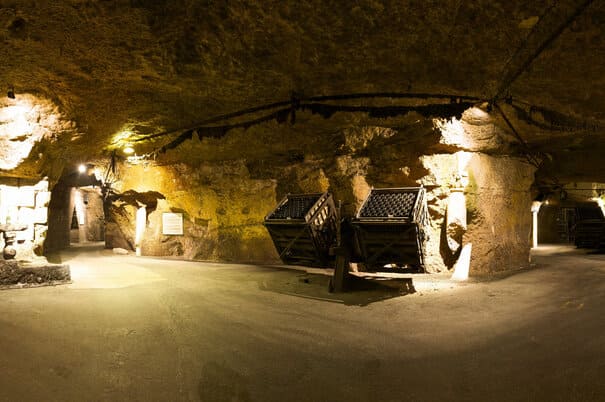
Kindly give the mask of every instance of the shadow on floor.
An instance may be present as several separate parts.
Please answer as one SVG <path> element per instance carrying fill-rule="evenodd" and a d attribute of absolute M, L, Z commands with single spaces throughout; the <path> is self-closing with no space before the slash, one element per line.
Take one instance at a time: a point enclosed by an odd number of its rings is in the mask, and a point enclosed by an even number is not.
<path fill-rule="evenodd" d="M 405 278 L 401 279 L 365 279 L 352 276 L 348 286 L 348 291 L 343 293 L 331 293 L 329 289 L 331 277 L 326 275 L 317 275 L 306 273 L 293 273 L 288 279 L 281 276 L 268 280 L 264 280 L 259 283 L 259 289 L 266 291 L 293 296 L 349 305 L 366 306 L 372 303 L 415 293 L 412 279 Z"/>
<path fill-rule="evenodd" d="M 90 254 L 95 252 L 99 253 L 105 251 L 105 246 L 104 242 L 86 242 L 82 243 L 78 243 L 70 245 L 71 246 L 66 249 L 46 252 L 45 256 L 49 262 L 54 263 L 63 263 L 68 261 L 72 259 L 78 255 L 84 253 Z"/>

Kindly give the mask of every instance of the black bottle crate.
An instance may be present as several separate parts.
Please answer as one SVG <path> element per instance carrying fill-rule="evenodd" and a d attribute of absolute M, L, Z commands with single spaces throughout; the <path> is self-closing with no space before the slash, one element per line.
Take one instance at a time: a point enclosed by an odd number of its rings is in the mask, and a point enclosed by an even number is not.
<path fill-rule="evenodd" d="M 319 267 L 333 267 L 334 258 L 329 253 L 330 249 L 336 242 L 337 213 L 332 196 L 327 193 L 295 194 L 289 194 L 281 200 L 276 207 L 264 220 L 264 224 L 270 234 L 281 260 L 286 264 Z"/>
<path fill-rule="evenodd" d="M 426 202 L 425 189 L 421 187 L 406 187 L 402 188 L 372 189 L 351 223 L 354 230 L 353 254 L 363 269 L 380 272 L 415 271 L 424 271 L 425 243 L 427 239 L 428 213 Z"/>

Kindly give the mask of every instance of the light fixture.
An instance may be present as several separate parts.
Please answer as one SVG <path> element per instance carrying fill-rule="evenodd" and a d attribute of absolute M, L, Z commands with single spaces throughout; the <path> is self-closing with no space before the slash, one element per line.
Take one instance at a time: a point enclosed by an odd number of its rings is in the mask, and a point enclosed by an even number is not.
<path fill-rule="evenodd" d="M 78 167 L 78 172 L 81 173 L 85 173 L 87 169 L 86 165 L 82 164 L 81 163 Z"/>
<path fill-rule="evenodd" d="M 11 99 L 15 99 L 15 96 L 14 87 L 11 86 L 8 91 L 7 93 L 7 97 Z"/>
<path fill-rule="evenodd" d="M 129 145 L 127 145 L 123 148 L 123 152 L 127 155 L 131 155 L 134 154 L 135 151 L 133 147 Z"/>

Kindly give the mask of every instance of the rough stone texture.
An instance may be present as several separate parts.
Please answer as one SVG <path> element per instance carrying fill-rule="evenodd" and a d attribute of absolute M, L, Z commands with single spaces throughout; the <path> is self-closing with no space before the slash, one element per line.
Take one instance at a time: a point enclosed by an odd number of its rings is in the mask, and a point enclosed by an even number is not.
<path fill-rule="evenodd" d="M 16 251 L 15 259 L 23 261 L 32 261 L 43 254 L 43 246 L 46 236 L 48 216 L 48 206 L 50 194 L 48 190 L 48 183 L 45 179 L 37 182 L 29 180 L 11 179 L 0 179 L 0 212 L 0 220 L 1 226 L 9 226 L 14 225 L 18 227 L 13 247 Z M 0 239 L 1 246 L 4 247 L 4 239 Z"/>
<path fill-rule="evenodd" d="M 452 188 L 458 187 L 455 175 L 458 171 L 459 161 L 459 155 L 453 154 L 436 154 L 428 156 L 422 156 L 420 159 L 423 166 L 428 173 L 419 180 L 420 184 L 428 188 L 427 195 L 427 202 L 430 219 L 429 239 L 426 249 L 427 254 L 426 259 L 426 265 L 428 272 L 438 272 L 445 271 L 452 267 L 455 261 L 455 257 L 447 246 L 447 241 L 445 235 L 446 228 L 445 219 L 447 211 L 447 200 Z"/>
<path fill-rule="evenodd" d="M 521 160 L 507 157 L 494 157 L 482 154 L 476 154 L 470 159 L 469 166 L 470 182 L 467 195 L 468 221 L 468 231 L 465 237 L 465 241 L 473 244 L 471 259 L 471 274 L 484 273 L 528 267 L 529 257 L 532 196 L 527 190 L 533 181 L 534 167 Z"/>
<path fill-rule="evenodd" d="M 473 95 L 490 101 L 510 72 L 514 72 L 579 8 L 580 1 L 492 1 L 462 2 L 455 0 L 410 3 L 391 0 L 366 0 L 354 3 L 286 0 L 269 4 L 247 1 L 233 3 L 192 0 L 167 1 L 13 0 L 0 4 L 0 52 L 3 93 L 13 86 L 16 100 L 1 97 L 0 109 L 28 99 L 34 108 L 30 114 L 42 117 L 33 132 L 9 132 L 12 145 L 39 139 L 31 133 L 51 134 L 57 141 L 42 143 L 23 171 L 45 174 L 56 181 L 64 165 L 97 157 L 102 150 L 115 147 L 115 139 L 190 126 L 212 116 L 260 104 L 289 99 L 291 94 L 316 95 L 385 91 L 404 92 L 437 92 Z M 593 124 L 602 124 L 605 118 L 602 98 L 605 88 L 602 60 L 605 50 L 603 27 L 605 4 L 593 1 L 518 77 L 506 91 L 516 99 L 543 106 Z M 577 132 L 544 131 L 525 125 L 509 107 L 506 112 L 530 143 L 547 145 L 541 138 L 559 135 L 567 140 L 578 137 Z M 575 156 L 588 148 L 591 140 L 603 145 L 602 134 L 581 140 L 581 149 L 573 150 Z M 551 166 L 559 175 L 572 174 L 570 166 Z M 563 141 L 553 153 L 564 162 Z M 38 152 L 44 153 L 42 161 L 36 162 Z M 499 126 L 507 128 L 496 112 Z M 585 175 L 593 173 L 587 168 L 582 169 Z"/>
<path fill-rule="evenodd" d="M 53 188 L 51 194 L 51 199 L 48 207 L 49 211 L 49 221 L 48 230 L 50 234 L 44 245 L 46 252 L 54 251 L 69 247 L 70 243 L 70 228 L 74 206 L 72 194 L 72 187 L 63 182 L 59 182 Z"/>
<path fill-rule="evenodd" d="M 161 188 L 166 199 L 158 201 L 157 208 L 149 216 L 141 247 L 142 255 L 169 255 L 182 256 L 188 259 L 277 262 L 276 254 L 268 234 L 261 224 L 265 215 L 276 205 L 275 182 L 270 180 L 250 179 L 245 165 L 240 161 L 216 166 L 209 164 L 199 165 L 196 170 L 184 164 L 168 166 L 129 166 L 128 175 L 121 178 L 120 187 L 141 192 Z M 121 208 L 119 215 L 114 208 L 112 216 L 123 232 L 129 232 L 124 236 L 131 250 L 134 245 L 134 207 Z M 184 236 L 162 235 L 162 212 L 179 212 L 184 214 Z M 108 239 L 110 247 L 119 246 L 115 241 Z"/>
<path fill-rule="evenodd" d="M 527 265 L 529 261 L 531 218 L 530 208 L 532 199 L 528 190 L 533 181 L 534 167 L 521 160 L 512 158 L 473 153 L 467 155 L 468 161 L 465 168 L 469 175 L 469 184 L 465 188 L 467 211 L 467 231 L 462 238 L 462 243 L 473 243 L 470 275 L 522 267 Z M 444 247 L 447 243 L 447 229 L 444 224 L 447 206 L 448 187 L 458 187 L 452 173 L 458 170 L 460 158 L 467 159 L 462 154 L 440 154 L 422 157 L 423 162 L 431 174 L 422 179 L 422 183 L 426 186 L 442 185 L 440 192 L 429 192 L 428 198 L 429 210 L 431 214 L 431 240 L 428 245 L 428 268 L 437 271 L 451 267 L 459 256 Z M 436 237 L 443 241 L 433 241 Z"/>
<path fill-rule="evenodd" d="M 49 167 L 44 165 L 44 155 L 40 154 L 41 150 L 46 150 L 46 145 L 56 144 L 58 136 L 63 136 L 63 140 L 76 138 L 74 130 L 75 125 L 64 117 L 56 104 L 46 98 L 30 94 L 21 94 L 15 99 L 10 99 L 4 96 L 0 97 L 0 170 L 15 170 L 22 175 L 36 177 L 41 170 L 45 170 Z M 18 169 L 22 163 L 30 155 L 30 170 L 26 166 L 22 169 Z M 57 147 L 58 156 L 65 153 L 65 149 Z M 30 153 L 36 144 L 38 147 L 37 152 Z"/>
<path fill-rule="evenodd" d="M 434 124 L 441 134 L 440 144 L 453 149 L 461 149 L 467 151 L 493 152 L 502 153 L 507 150 L 508 145 L 504 138 L 508 137 L 506 132 L 498 127 L 495 116 L 489 114 L 478 107 L 473 107 L 464 112 L 461 120 L 455 119 L 450 120 L 442 119 L 435 119 Z M 466 135 L 466 133 L 472 133 L 472 135 Z"/>
<path fill-rule="evenodd" d="M 332 191 L 348 216 L 354 213 L 371 187 L 424 185 L 428 188 L 432 233 L 429 249 L 430 270 L 443 271 L 454 264 L 457 252 L 444 253 L 442 239 L 447 200 L 461 173 L 457 151 L 473 152 L 471 189 L 481 181 L 480 190 L 467 190 L 468 202 L 481 204 L 462 241 L 473 238 L 473 260 L 478 270 L 499 270 L 505 262 L 487 263 L 487 257 L 517 265 L 528 254 L 521 237 L 525 226 L 524 197 L 530 197 L 531 171 L 518 157 L 529 151 L 537 154 L 536 186 L 579 180 L 603 182 L 599 168 L 605 143 L 604 35 L 605 3 L 592 1 L 534 60 L 530 58 L 583 2 L 573 0 L 549 1 L 430 1 L 410 3 L 391 0 L 366 0 L 353 3 L 328 1 L 230 2 L 179 1 L 15 0 L 0 4 L 0 75 L 8 90 L 14 89 L 16 99 L 0 96 L 1 174 L 29 177 L 48 176 L 52 185 L 72 174 L 75 165 L 84 161 L 104 168 L 116 161 L 125 171 L 114 187 L 119 193 L 157 191 L 167 197 L 148 209 L 147 228 L 142 247 L 144 253 L 206 259 L 272 261 L 276 257 L 261 220 L 287 192 Z M 295 124 L 266 123 L 246 129 L 233 129 L 223 138 L 198 138 L 197 134 L 173 150 L 146 160 L 143 156 L 172 140 L 175 135 L 134 142 L 142 136 L 193 127 L 208 118 L 259 105 L 317 95 L 335 95 L 361 92 L 436 93 L 473 96 L 482 100 L 456 120 L 427 118 L 416 112 L 400 116 L 375 118 L 363 113 L 336 113 L 328 119 L 299 110 Z M 117 247 L 134 248 L 134 204 L 115 202 L 107 212 L 107 242 Z M 70 222 L 69 185 L 59 185 L 50 204 L 51 226 L 63 227 Z M 185 236 L 161 236 L 161 213 L 169 211 L 185 214 Z M 352 106 L 418 106 L 423 100 L 368 99 L 337 102 Z M 141 165 L 124 165 L 123 145 L 135 145 Z M 49 241 L 49 249 L 69 245 L 69 232 Z M 489 236 L 492 225 L 511 229 L 510 238 Z M 486 205 L 501 206 L 512 205 L 499 219 Z M 231 124 L 260 117 L 261 112 L 215 124 Z M 490 102 L 496 96 L 514 130 Z M 499 191 L 525 195 L 496 198 Z M 439 102 L 458 102 L 455 95 Z M 487 161 L 481 172 L 476 160 Z"/>
<path fill-rule="evenodd" d="M 51 264 L 38 262 L 34 262 L 30 264 L 19 263 L 18 261 L 8 261 L 0 260 L 0 288 L 6 287 L 23 286 L 22 287 L 51 285 L 69 282 L 71 278 L 69 266 L 64 264 Z"/>
<path fill-rule="evenodd" d="M 98 188 L 84 188 L 80 189 L 85 211 L 85 221 L 83 239 L 91 242 L 104 240 L 104 227 L 105 222 L 102 197 Z"/>
<path fill-rule="evenodd" d="M 473 243 L 471 275 L 520 266 L 528 261 L 531 195 L 529 190 L 533 180 L 533 168 L 521 159 L 466 151 L 484 148 L 495 153 L 494 137 L 499 144 L 503 141 L 491 122 L 475 120 L 469 123 L 467 114 L 462 121 L 430 121 L 397 129 L 381 127 L 363 126 L 347 129 L 332 137 L 333 147 L 345 150 L 343 155 L 329 157 L 324 149 L 314 150 L 322 157 L 307 156 L 303 143 L 303 159 L 256 159 L 252 153 L 245 158 L 232 158 L 227 161 L 200 161 L 194 166 L 190 163 L 165 164 L 149 161 L 142 164 L 122 164 L 116 190 L 123 194 L 162 191 L 163 197 L 149 213 L 141 248 L 143 255 L 174 255 L 189 259 L 278 262 L 272 242 L 262 224 L 264 217 L 286 193 L 330 191 L 342 205 L 342 215 L 350 217 L 355 214 L 372 187 L 426 186 L 431 228 L 427 248 L 426 268 L 430 272 L 448 271 L 455 264 L 462 244 Z M 134 249 L 135 211 L 143 202 L 133 204 L 118 199 L 112 206 L 112 219 L 115 223 L 108 225 L 108 246 Z M 446 219 L 449 196 L 453 189 L 464 188 L 468 210 L 468 228 L 455 222 L 448 230 Z M 161 216 L 163 212 L 181 212 L 184 216 L 184 236 L 162 236 Z M 224 141 L 226 149 L 241 147 L 243 139 L 236 137 Z M 452 124 L 458 131 L 454 137 L 450 136 Z M 492 226 L 500 229 L 490 235 Z M 453 240 L 458 247 L 448 247 Z"/>

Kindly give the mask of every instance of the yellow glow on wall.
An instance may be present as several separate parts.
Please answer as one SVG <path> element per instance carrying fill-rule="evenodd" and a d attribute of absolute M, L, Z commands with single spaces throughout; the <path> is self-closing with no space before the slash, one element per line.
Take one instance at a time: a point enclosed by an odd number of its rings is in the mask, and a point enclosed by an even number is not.
<path fill-rule="evenodd" d="M 27 94 L 21 94 L 16 99 L 0 98 L 0 169 L 9 170 L 16 168 L 29 154 L 35 143 L 45 137 L 49 137 L 56 132 L 63 131 L 65 122 L 58 115 L 58 110 L 50 101 Z"/>
<path fill-rule="evenodd" d="M 472 144 L 470 142 L 468 138 L 462 122 L 455 117 L 450 120 L 442 119 L 434 119 L 433 121 L 434 127 L 440 131 L 442 138 L 441 142 L 451 145 L 455 145 L 464 148 L 470 148 Z"/>
<path fill-rule="evenodd" d="M 132 138 L 136 135 L 131 126 L 132 125 L 125 125 L 115 134 L 112 137 L 111 143 L 113 148 L 120 149 L 126 154 L 129 155 L 135 152 L 132 146 Z M 129 151 L 132 150 L 132 152 Z"/>
<path fill-rule="evenodd" d="M 12 105 L 0 109 L 0 121 L 8 122 L 2 127 L 2 131 L 13 137 L 16 137 L 31 133 L 33 129 L 32 125 L 29 123 L 28 114 L 30 108 L 25 105 Z"/>

